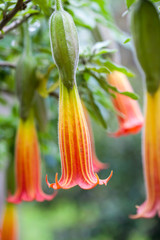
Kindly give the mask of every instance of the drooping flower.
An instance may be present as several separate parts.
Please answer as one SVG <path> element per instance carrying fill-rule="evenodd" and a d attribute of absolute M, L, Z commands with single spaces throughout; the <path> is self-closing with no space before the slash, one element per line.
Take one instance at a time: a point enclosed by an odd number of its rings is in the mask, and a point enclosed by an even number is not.
<path fill-rule="evenodd" d="M 90 136 L 82 105 L 81 102 L 76 85 L 74 85 L 72 89 L 67 88 L 61 81 L 60 84 L 60 91 L 59 114 L 59 142 L 61 158 L 61 162 L 62 172 L 60 180 L 58 182 L 58 174 L 56 174 L 55 183 L 50 184 L 46 176 L 46 181 L 49 187 L 56 189 L 61 189 L 59 188 L 67 189 L 73 187 L 77 185 L 84 189 L 90 189 L 94 187 L 98 184 L 102 185 L 102 183 L 106 185 L 112 176 L 112 171 L 108 178 L 104 180 L 99 179 L 98 174 L 94 173 L 93 166 L 93 152 L 91 148 L 91 143 Z"/>
<path fill-rule="evenodd" d="M 37 135 L 34 122 L 34 118 L 33 114 L 29 114 L 31 115 L 25 120 L 20 119 L 19 127 L 18 129 L 16 141 L 15 152 L 15 170 L 17 189 L 14 195 L 8 197 L 8 202 L 16 203 L 20 203 L 22 201 L 34 201 L 32 200 L 40 201 L 49 200 L 53 199 L 56 193 L 52 195 L 48 195 L 43 192 L 41 188 L 41 184 L 40 163 L 40 155 L 38 142 Z"/>
<path fill-rule="evenodd" d="M 132 215 L 131 218 L 149 218 L 154 217 L 157 213 L 160 218 L 160 88 L 153 94 L 150 94 L 148 91 L 146 97 L 147 104 L 146 102 L 145 119 L 145 129 L 143 133 L 143 142 L 142 140 L 143 148 L 143 165 L 145 181 L 146 189 L 146 201 L 140 206 L 136 208 L 138 208 L 137 213 L 136 215 Z"/>
<path fill-rule="evenodd" d="M 6 206 L 3 219 L 2 222 L 1 238 L 0 239 L 3 240 L 18 240 L 18 222 L 17 213 L 15 205 L 11 204 L 8 203 Z"/>
<path fill-rule="evenodd" d="M 109 134 L 114 137 L 118 137 L 123 135 L 134 134 L 138 133 L 141 129 L 143 125 L 143 117 L 141 111 L 137 102 L 129 97 L 121 94 L 119 93 L 114 93 L 116 97 L 112 99 L 115 108 L 119 114 L 117 114 L 118 121 L 120 126 L 118 131 L 114 133 Z M 108 81 L 112 86 L 116 87 L 119 91 L 124 92 L 133 92 L 133 90 L 128 80 L 124 74 L 120 72 L 116 71 L 114 71 L 114 72 L 108 75 Z"/>
<path fill-rule="evenodd" d="M 95 172 L 98 172 L 103 169 L 106 169 L 108 165 L 105 163 L 100 162 L 96 155 L 95 149 L 94 140 L 92 129 L 89 116 L 86 108 L 84 104 L 81 105 L 83 105 L 83 109 L 87 124 L 89 132 L 91 144 L 91 148 L 93 159 L 93 168 Z"/>

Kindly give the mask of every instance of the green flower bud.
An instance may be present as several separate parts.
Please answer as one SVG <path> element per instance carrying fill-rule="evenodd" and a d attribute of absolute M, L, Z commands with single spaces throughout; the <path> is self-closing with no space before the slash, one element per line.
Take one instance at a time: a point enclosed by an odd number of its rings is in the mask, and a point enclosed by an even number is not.
<path fill-rule="evenodd" d="M 30 109 L 33 103 L 34 96 L 38 83 L 36 76 L 36 63 L 35 59 L 31 56 L 29 55 L 23 54 L 19 61 L 17 65 L 15 76 L 16 82 L 16 90 L 17 94 L 20 104 L 20 117 L 25 120 L 28 116 L 30 112 Z"/>
<path fill-rule="evenodd" d="M 64 85 L 68 88 L 72 88 L 75 82 L 75 79 L 76 71 L 78 63 L 79 55 L 79 45 L 77 32 L 76 27 L 72 18 L 70 14 L 63 10 L 62 6 L 60 1 L 57 1 L 56 11 L 51 15 L 50 22 L 50 36 L 52 52 L 55 62 L 59 70 L 60 77 Z"/>
<path fill-rule="evenodd" d="M 34 96 L 35 96 L 35 92 L 38 86 L 38 80 L 36 76 L 37 64 L 36 60 L 35 59 L 32 55 L 31 48 L 31 44 L 30 37 L 28 29 L 28 23 L 25 23 L 23 27 L 24 41 L 24 49 L 23 53 L 18 62 L 15 75 L 16 85 L 16 90 L 17 94 L 20 104 L 20 116 L 23 120 L 27 119 L 30 113 L 30 110 L 33 104 Z"/>
<path fill-rule="evenodd" d="M 157 90 L 160 83 L 160 21 L 158 12 L 155 6 L 151 1 L 147 0 L 141 0 L 135 5 L 135 9 L 133 10 L 131 23 L 132 33 L 136 50 L 137 56 L 143 70 L 144 70 L 146 77 L 147 88 L 150 93 L 152 94 Z"/>

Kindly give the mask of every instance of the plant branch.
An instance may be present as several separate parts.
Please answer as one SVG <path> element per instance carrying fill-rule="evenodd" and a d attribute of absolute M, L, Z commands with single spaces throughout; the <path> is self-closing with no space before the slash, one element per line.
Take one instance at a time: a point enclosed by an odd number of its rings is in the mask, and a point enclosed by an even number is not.
<path fill-rule="evenodd" d="M 12 69 L 16 68 L 16 64 L 4 61 L 5 62 L 0 62 L 0 67 L 5 67 L 14 68 Z"/>
<path fill-rule="evenodd" d="M 49 92 L 49 96 L 53 97 L 57 99 L 59 99 L 59 94 L 55 92 L 51 92 L 50 94 Z"/>
<path fill-rule="evenodd" d="M 0 23 L 0 30 L 2 30 L 5 25 L 15 16 L 18 11 L 23 10 L 26 8 L 26 4 L 32 0 L 26 0 L 24 3 L 23 0 L 17 0 L 17 2 L 14 8 L 6 15 L 5 15 Z"/>
<path fill-rule="evenodd" d="M 10 96 L 15 95 L 15 92 L 5 89 L 0 89 L 0 93 L 4 93 L 8 95 L 12 95 Z M 55 92 L 53 92 L 49 94 L 49 96 L 54 98 L 58 100 L 59 98 L 59 94 Z"/>
<path fill-rule="evenodd" d="M 31 17 L 36 14 L 39 14 L 37 13 L 33 13 L 31 14 L 26 14 L 26 16 L 24 18 L 16 20 L 9 25 L 3 28 L 3 33 L 0 33 L 0 39 L 2 39 L 5 34 L 16 28 L 24 22 L 26 21 Z"/>

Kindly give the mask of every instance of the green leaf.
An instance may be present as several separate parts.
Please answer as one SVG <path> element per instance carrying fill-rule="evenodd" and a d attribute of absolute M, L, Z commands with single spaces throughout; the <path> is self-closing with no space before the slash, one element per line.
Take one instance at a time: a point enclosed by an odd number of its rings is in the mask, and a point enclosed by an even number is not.
<path fill-rule="evenodd" d="M 101 104 L 104 108 L 109 110 L 113 112 L 115 112 L 115 110 L 112 103 L 111 99 L 106 96 L 106 94 L 104 94 L 104 90 L 103 92 L 101 88 L 97 88 L 94 92 L 94 96 L 96 101 Z"/>
<path fill-rule="evenodd" d="M 103 67 L 99 66 L 86 65 L 86 69 L 89 70 L 99 73 L 106 73 L 107 74 L 111 72 L 107 69 L 108 68 L 101 66 Z"/>
<path fill-rule="evenodd" d="M 103 48 L 109 47 L 108 46 L 110 43 L 110 41 L 106 40 L 108 41 L 104 41 L 98 42 L 93 46 L 92 51 L 92 52 L 96 52 L 97 50 L 101 50 Z"/>
<path fill-rule="evenodd" d="M 104 54 L 110 53 L 114 53 L 118 50 L 113 49 L 105 48 L 104 49 L 96 51 L 97 52 L 93 55 L 98 56 Z"/>
<path fill-rule="evenodd" d="M 87 8 L 85 11 L 81 11 L 83 10 L 79 8 L 75 8 L 71 6 L 68 7 L 68 12 L 73 16 L 75 24 L 92 30 L 96 25 L 96 22 L 93 16 L 92 15 L 91 11 Z M 88 19 L 88 15 L 90 16 Z"/>
<path fill-rule="evenodd" d="M 42 0 L 33 0 L 34 3 L 39 5 L 39 6 L 45 14 L 49 16 L 51 13 L 51 1 L 49 0 L 44 0 L 46 1 Z"/>
<path fill-rule="evenodd" d="M 121 72 L 128 76 L 128 77 L 132 77 L 135 75 L 133 73 L 126 68 L 113 63 L 110 61 L 108 60 L 104 62 L 104 66 L 105 66 L 112 72 L 116 70 Z"/>
<path fill-rule="evenodd" d="M 127 38 L 124 42 L 124 44 L 125 44 L 131 41 L 131 38 Z"/>
<path fill-rule="evenodd" d="M 131 98 L 135 100 L 138 100 L 139 98 L 137 94 L 129 92 L 119 92 L 122 94 Z"/>
<path fill-rule="evenodd" d="M 123 92 L 119 91 L 116 87 L 113 86 L 108 84 L 108 88 L 109 88 L 116 92 L 129 97 L 135 100 L 139 100 L 137 99 L 139 98 L 137 94 L 130 92 Z"/>
<path fill-rule="evenodd" d="M 136 0 L 126 0 L 127 7 L 130 8 L 131 6 Z"/>
<path fill-rule="evenodd" d="M 21 11 L 18 15 L 17 13 L 17 16 L 25 16 L 26 14 L 30 14 L 39 13 L 39 10 L 33 9 L 30 9 L 26 10 L 23 14 Z"/>
<path fill-rule="evenodd" d="M 93 118 L 104 128 L 107 129 L 107 124 L 102 114 L 100 109 L 95 100 L 93 92 L 92 92 L 88 86 L 87 87 L 86 81 L 84 81 L 85 83 L 83 86 L 83 92 L 84 92 L 86 93 L 82 94 L 82 97 L 88 110 Z"/>

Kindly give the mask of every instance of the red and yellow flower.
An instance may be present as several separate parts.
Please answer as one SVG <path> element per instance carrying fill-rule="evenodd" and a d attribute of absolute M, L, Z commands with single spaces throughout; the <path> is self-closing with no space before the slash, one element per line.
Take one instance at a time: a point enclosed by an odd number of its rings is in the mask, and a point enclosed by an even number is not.
<path fill-rule="evenodd" d="M 58 174 L 56 174 L 55 183 L 50 184 L 46 176 L 46 179 L 48 186 L 57 189 L 61 188 L 66 189 L 73 187 L 77 185 L 84 189 L 90 189 L 94 187 L 98 184 L 102 185 L 102 183 L 106 185 L 112 176 L 112 171 L 108 178 L 104 180 L 99 179 L 98 174 L 94 173 L 93 164 L 93 154 L 91 141 L 89 132 L 86 120 L 81 102 L 76 85 L 74 85 L 72 89 L 68 88 L 60 81 L 60 91 L 59 114 L 59 142 L 61 158 L 61 162 L 62 172 L 60 180 L 58 180 Z"/>
<path fill-rule="evenodd" d="M 2 222 L 2 227 L 0 239 L 3 240 L 18 240 L 18 220 L 16 208 L 13 204 L 9 204 L 9 202 L 6 206 L 3 219 Z"/>
<path fill-rule="evenodd" d="M 120 126 L 118 131 L 114 133 L 111 133 L 111 136 L 118 137 L 123 135 L 134 134 L 138 133 L 141 129 L 143 125 L 143 117 L 138 104 L 137 101 L 134 100 L 126 96 L 119 93 L 115 93 L 115 98 L 112 98 L 113 103 L 115 108 L 119 114 L 117 114 L 119 125 Z M 114 72 L 108 75 L 108 83 L 115 87 L 120 91 L 123 92 L 133 92 L 133 90 L 128 80 L 124 74 L 120 72 L 116 71 L 114 71 Z"/>
<path fill-rule="evenodd" d="M 146 99 L 145 122 L 145 129 L 143 133 L 143 142 L 142 140 L 143 148 L 143 165 L 144 173 L 146 188 L 146 200 L 141 206 L 137 207 L 138 209 L 137 214 L 130 217 L 135 219 L 138 218 L 149 218 L 154 217 L 157 213 L 160 218 L 160 87 L 154 94 L 150 94 L 148 91 L 146 95 Z"/>
<path fill-rule="evenodd" d="M 30 116 L 25 120 L 20 120 L 19 126 L 17 134 L 15 152 L 15 169 L 17 189 L 14 195 L 8 197 L 8 202 L 16 203 L 20 203 L 22 201 L 31 201 L 35 200 L 37 201 L 52 200 L 55 195 L 56 194 L 50 195 L 48 195 L 43 192 L 41 188 L 41 184 L 40 161 L 40 155 L 38 142 L 37 135 L 34 122 L 34 117 L 31 113 Z"/>

